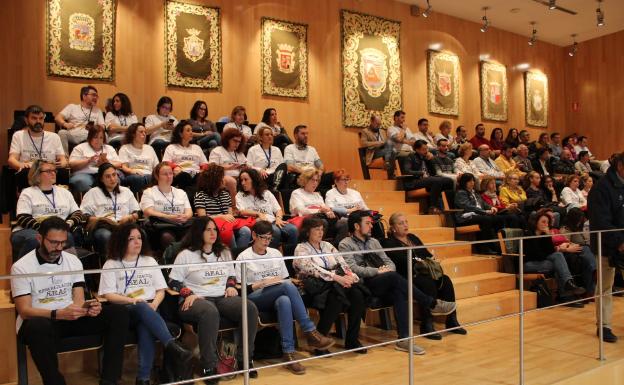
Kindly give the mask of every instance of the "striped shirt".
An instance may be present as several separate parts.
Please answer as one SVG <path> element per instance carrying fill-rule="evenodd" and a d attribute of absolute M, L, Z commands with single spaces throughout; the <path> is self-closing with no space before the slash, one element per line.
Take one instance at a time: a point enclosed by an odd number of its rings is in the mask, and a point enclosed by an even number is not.
<path fill-rule="evenodd" d="M 196 209 L 204 209 L 207 215 L 212 215 L 227 214 L 229 209 L 232 204 L 231 198 L 227 190 L 221 190 L 217 196 L 212 196 L 203 191 L 196 192 L 194 203 Z"/>

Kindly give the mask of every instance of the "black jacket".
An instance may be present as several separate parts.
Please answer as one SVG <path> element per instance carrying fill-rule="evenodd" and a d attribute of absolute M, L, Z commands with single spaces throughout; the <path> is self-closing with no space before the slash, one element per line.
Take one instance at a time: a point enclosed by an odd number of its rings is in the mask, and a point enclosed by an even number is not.
<path fill-rule="evenodd" d="M 480 195 L 476 192 L 473 193 L 475 194 L 471 194 L 466 190 L 459 189 L 455 194 L 454 201 L 455 208 L 459 209 L 463 209 L 465 211 L 456 213 L 456 220 L 458 224 L 468 221 L 461 216 L 465 213 L 469 212 L 473 212 L 480 215 L 485 215 L 487 210 L 488 210 L 492 207 L 484 201 Z M 476 204 L 478 203 L 481 208 Z"/>
<path fill-rule="evenodd" d="M 420 179 L 424 177 L 423 168 L 423 163 L 426 168 L 429 176 L 435 176 L 435 170 L 432 161 L 427 160 L 416 153 L 410 153 L 409 155 L 401 158 L 401 171 L 403 175 L 411 175 L 417 177 L 414 179 Z"/>
<path fill-rule="evenodd" d="M 539 159 L 533 159 L 532 162 L 532 170 L 538 172 L 543 178 L 544 174 L 544 173 L 541 165 L 539 161 Z M 545 162 L 545 166 L 547 171 L 551 176 L 554 174 L 552 158 L 549 158 L 549 160 Z"/>
<path fill-rule="evenodd" d="M 593 187 L 590 191 L 588 198 L 588 218 L 590 222 L 590 230 L 602 230 L 624 228 L 624 185 L 618 178 L 615 167 L 610 167 L 605 176 L 600 179 Z M 611 262 L 613 257 L 619 257 L 618 248 L 624 241 L 624 231 L 603 233 L 602 238 L 602 255 L 608 256 Z M 591 243 L 594 253 L 598 255 L 598 238 L 596 234 L 591 234 Z"/>
<path fill-rule="evenodd" d="M 554 172 L 558 174 L 568 174 L 568 175 L 577 173 L 576 172 L 576 170 L 574 166 L 574 161 L 572 160 L 567 160 L 559 159 L 554 165 Z"/>
<path fill-rule="evenodd" d="M 532 238 L 524 240 L 524 246 L 525 262 L 532 261 L 541 261 L 545 260 L 548 256 L 556 251 L 554 244 L 551 236 L 547 236 L 539 238 Z M 527 236 L 534 236 L 535 234 L 528 233 Z"/>
<path fill-rule="evenodd" d="M 396 268 L 396 272 L 405 278 L 407 278 L 407 250 L 402 251 L 393 251 L 387 252 L 387 256 L 394 262 Z M 412 250 L 413 268 L 414 268 L 417 262 L 413 258 L 418 258 L 423 259 L 432 257 L 432 254 L 425 248 L 421 248 Z M 384 248 L 407 247 L 401 241 L 391 235 L 389 238 L 383 240 L 382 244 Z M 414 246 L 422 246 L 423 244 L 421 240 L 416 235 L 409 233 L 408 238 Z"/>

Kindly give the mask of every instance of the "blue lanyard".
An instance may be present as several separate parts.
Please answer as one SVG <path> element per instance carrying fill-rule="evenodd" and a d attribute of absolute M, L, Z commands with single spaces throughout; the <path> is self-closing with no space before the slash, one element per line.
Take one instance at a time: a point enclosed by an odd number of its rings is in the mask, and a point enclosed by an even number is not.
<path fill-rule="evenodd" d="M 310 242 L 307 242 L 310 247 L 314 250 L 317 255 L 322 254 L 323 254 L 322 246 L 320 243 L 320 249 L 318 250 L 313 246 L 312 246 Z M 324 256 L 320 256 L 320 257 L 324 264 L 326 270 L 330 269 L 329 268 L 329 260 Z"/>
<path fill-rule="evenodd" d="M 55 202 L 54 187 L 52 187 L 52 191 L 51 196 L 52 194 L 52 199 L 50 200 L 46 194 L 40 189 L 43 195 L 46 199 L 52 205 L 53 209 L 56 209 Z"/>
<path fill-rule="evenodd" d="M 125 283 L 124 294 L 126 294 L 128 288 L 131 282 L 135 275 L 137 270 L 133 270 L 129 278 L 127 272 L 128 271 L 124 271 L 125 277 Z M 134 267 L 136 268 L 138 265 L 138 263 L 140 256 L 137 256 Z M 125 269 L 126 265 L 121 261 Z"/>
<path fill-rule="evenodd" d="M 115 198 L 113 199 L 112 197 L 110 198 L 112 203 L 113 203 L 113 219 L 117 220 L 116 217 L 117 203 L 118 199 L 117 194 L 112 193 L 114 194 L 111 195 Z"/>
<path fill-rule="evenodd" d="M 37 147 L 29 131 L 28 134 L 28 135 L 33 146 L 39 157 L 39 159 L 43 159 L 42 153 L 44 140 L 45 132 L 42 132 L 42 135 L 41 144 L 38 150 Z"/>
<path fill-rule="evenodd" d="M 270 168 L 271 164 L 271 155 L 272 147 L 269 147 L 268 155 L 267 153 L 264 149 L 264 148 L 261 147 L 262 150 L 265 155 L 265 156 L 267 160 L 267 168 Z"/>
<path fill-rule="evenodd" d="M 232 157 L 232 153 L 230 153 L 229 151 L 227 152 L 231 159 L 233 159 L 235 163 L 238 163 L 237 155 L 236 151 L 233 152 L 233 156 Z"/>
<path fill-rule="evenodd" d="M 170 202 L 172 214 L 174 211 L 174 207 L 175 209 L 174 203 L 175 197 L 173 189 L 173 186 L 171 192 L 172 198 L 170 201 L 163 192 L 157 187 L 158 191 L 161 193 L 169 204 Z"/>

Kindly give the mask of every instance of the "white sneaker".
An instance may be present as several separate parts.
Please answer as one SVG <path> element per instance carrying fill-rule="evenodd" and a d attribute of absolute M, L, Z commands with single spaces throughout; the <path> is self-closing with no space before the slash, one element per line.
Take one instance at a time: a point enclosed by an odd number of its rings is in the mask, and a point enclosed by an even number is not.
<path fill-rule="evenodd" d="M 409 345 L 410 341 L 408 340 L 404 340 L 397 342 L 395 345 L 395 349 L 399 351 L 403 351 L 408 352 L 409 350 Z M 418 355 L 423 355 L 426 353 L 425 349 L 413 343 L 413 354 Z"/>

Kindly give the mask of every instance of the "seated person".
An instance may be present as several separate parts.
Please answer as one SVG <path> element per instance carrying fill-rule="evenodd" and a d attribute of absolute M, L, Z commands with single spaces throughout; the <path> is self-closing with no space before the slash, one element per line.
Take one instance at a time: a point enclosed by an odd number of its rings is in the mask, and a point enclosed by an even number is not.
<path fill-rule="evenodd" d="M 117 168 L 121 168 L 121 163 L 117 154 L 113 147 L 104 143 L 105 136 L 103 128 L 95 127 L 90 127 L 87 138 L 87 142 L 77 145 L 73 150 L 69 158 L 69 164 L 72 170 L 72 174 L 69 180 L 70 187 L 74 193 L 85 193 L 96 184 L 96 176 L 99 166 L 105 163 L 110 163 Z"/>
<path fill-rule="evenodd" d="M 507 144 L 505 144 L 502 149 L 500 154 L 493 163 L 497 166 L 499 171 L 505 174 L 512 171 L 517 171 L 519 170 L 513 157 L 513 151 L 514 149 Z M 482 162 L 476 160 L 480 158 L 478 158 L 474 160 L 476 164 L 480 164 Z M 485 162 L 485 166 L 488 166 L 489 162 Z M 490 175 L 488 176 L 497 177 L 494 175 Z"/>
<path fill-rule="evenodd" d="M 557 132 L 550 134 L 550 142 L 549 146 L 551 154 L 551 155 L 557 159 L 559 158 L 563 149 L 562 145 L 561 144 L 561 134 Z"/>
<path fill-rule="evenodd" d="M 208 108 L 207 103 L 201 100 L 197 100 L 194 104 L 190 112 L 190 118 L 187 122 L 191 124 L 193 133 L 193 139 L 192 143 L 197 144 L 204 150 L 210 150 L 221 144 L 221 137 L 216 126 L 212 121 L 208 119 Z"/>
<path fill-rule="evenodd" d="M 518 147 L 520 143 L 518 131 L 516 128 L 510 128 L 507 135 L 505 139 L 505 142 L 513 148 L 517 148 Z"/>
<path fill-rule="evenodd" d="M 589 175 L 596 181 L 603 177 L 604 173 L 597 171 L 593 171 L 590 162 L 590 156 L 588 152 L 583 150 L 578 153 L 578 159 L 575 165 L 575 169 L 581 176 L 585 175 Z"/>
<path fill-rule="evenodd" d="M 232 111 L 230 118 L 230 122 L 225 125 L 223 129 L 223 133 L 227 129 L 235 129 L 241 133 L 245 138 L 248 142 L 252 135 L 252 132 L 250 127 L 244 124 L 247 118 L 246 113 L 245 107 L 241 106 L 235 106 Z"/>
<path fill-rule="evenodd" d="M 554 190 L 554 186 L 551 185 L 553 191 L 546 192 L 546 188 L 542 182 L 542 177 L 535 171 L 530 171 L 525 177 L 524 190 L 527 197 L 527 202 L 525 206 L 525 212 L 530 213 L 542 207 L 546 207 L 552 209 L 554 214 L 554 219 L 553 226 L 558 228 L 562 218 L 564 218 L 567 210 L 560 203 Z M 550 178 L 552 184 L 552 178 L 548 176 L 543 178 Z M 526 207 L 527 205 L 531 207 Z"/>
<path fill-rule="evenodd" d="M 504 225 L 504 219 L 496 215 L 498 211 L 497 209 L 484 202 L 480 195 L 475 191 L 475 179 L 472 174 L 468 173 L 460 176 L 454 199 L 454 204 L 456 209 L 461 209 L 462 211 L 455 214 L 457 226 L 464 226 L 478 224 L 481 230 L 477 235 L 479 240 L 485 240 L 496 239 L 497 233 Z M 475 245 L 480 254 L 499 254 L 497 241 L 492 243 L 482 243 Z"/>
<path fill-rule="evenodd" d="M 388 136 L 394 145 L 394 149 L 397 156 L 405 156 L 413 151 L 413 146 L 416 140 L 414 135 L 407 126 L 405 122 L 406 113 L 400 110 L 396 110 L 393 116 L 394 122 L 393 126 L 388 128 Z"/>
<path fill-rule="evenodd" d="M 554 175 L 553 164 L 553 158 L 551 158 L 550 149 L 547 147 L 538 149 L 536 153 L 536 158 L 532 162 L 532 170 L 538 172 L 541 176 Z"/>
<path fill-rule="evenodd" d="M 211 162 L 205 171 L 199 174 L 196 194 L 194 200 L 194 205 L 198 217 L 209 216 L 216 222 L 220 232 L 220 237 L 223 243 L 232 249 L 241 248 L 246 248 L 251 240 L 251 231 L 247 225 L 245 218 L 238 218 L 234 217 L 234 210 L 232 206 L 232 199 L 225 185 L 225 181 L 224 168 Z"/>
<path fill-rule="evenodd" d="M 319 310 L 320 317 L 317 326 L 318 332 L 325 336 L 329 335 L 330 330 L 342 312 L 347 313 L 348 317 L 345 339 L 345 349 L 353 349 L 362 347 L 359 338 L 360 324 L 366 313 L 366 298 L 370 294 L 357 275 L 353 273 L 342 256 L 323 256 L 324 253 L 338 253 L 335 247 L 329 243 L 322 240 L 326 224 L 320 218 L 310 217 L 303 221 L 300 237 L 300 241 L 295 250 L 294 256 L 315 256 L 311 258 L 295 259 L 293 265 L 299 279 L 303 281 L 305 293 L 312 297 L 312 305 Z M 366 354 L 366 349 L 354 351 L 360 354 Z"/>
<path fill-rule="evenodd" d="M 447 139 L 443 138 L 438 140 L 437 145 L 437 152 L 433 160 L 433 163 L 436 176 L 446 177 L 452 179 L 455 184 L 459 173 L 457 171 L 455 167 L 454 156 L 449 150 L 449 143 Z"/>
<path fill-rule="evenodd" d="M 473 148 L 471 143 L 467 142 L 459 146 L 458 152 L 458 156 L 455 160 L 455 169 L 459 175 L 460 174 L 471 173 L 475 178 L 477 187 L 480 185 L 480 179 L 482 175 L 479 170 L 475 167 L 474 163 L 471 159 L 473 152 Z"/>
<path fill-rule="evenodd" d="M 564 148 L 561 153 L 560 159 L 554 164 L 554 172 L 558 174 L 572 175 L 576 173 L 575 165 L 575 161 L 573 160 L 572 155 L 568 148 Z"/>
<path fill-rule="evenodd" d="M 172 268 L 169 277 L 171 287 L 180 293 L 179 316 L 183 322 L 197 324 L 199 352 L 199 361 L 202 368 L 201 375 L 206 376 L 216 375 L 219 362 L 217 343 L 220 319 L 224 318 L 238 326 L 234 333 L 237 346 L 236 351 L 236 360 L 240 366 L 234 370 L 240 370 L 244 359 L 243 352 L 242 322 L 246 322 L 248 327 L 249 367 L 253 369 L 253 349 L 257 328 L 258 310 L 251 301 L 247 299 L 247 319 L 243 321 L 242 314 L 243 302 L 236 289 L 237 279 L 231 253 L 221 241 L 218 227 L 211 217 L 203 217 L 194 219 L 180 246 L 180 250 L 173 264 L 182 266 Z M 218 384 L 218 379 L 204 380 L 204 384 Z M 250 377 L 257 377 L 257 371 L 250 371 Z M 196 263 L 197 267 L 187 266 Z"/>
<path fill-rule="evenodd" d="M 31 355 L 44 384 L 66 384 L 63 375 L 59 372 L 57 353 L 57 343 L 61 338 L 85 336 L 96 334 L 102 334 L 104 355 L 100 375 L 100 384 L 107 385 L 117 384 L 121 378 L 125 344 L 129 328 L 129 313 L 125 306 L 114 304 L 103 305 L 95 300 L 85 302 L 85 279 L 83 274 L 79 272 L 72 274 L 25 278 L 15 277 L 11 279 L 11 292 L 17 314 L 17 337 L 30 348 Z M 38 248 L 25 255 L 11 267 L 11 275 L 77 271 L 83 270 L 83 265 L 77 257 L 63 250 L 68 238 L 69 226 L 64 220 L 55 216 L 51 216 L 42 222 L 37 237 L 42 242 Z"/>
<path fill-rule="evenodd" d="M 529 157 L 529 147 L 524 144 L 520 144 L 517 149 L 517 155 L 513 158 L 516 163 L 516 167 L 521 173 L 521 178 L 527 173 L 533 170 L 531 160 Z"/>
<path fill-rule="evenodd" d="M 533 147 L 529 149 L 531 153 L 535 153 L 539 150 L 543 148 L 550 149 L 550 138 L 549 134 L 544 132 L 540 134 L 537 142 L 535 142 Z"/>
<path fill-rule="evenodd" d="M 571 159 L 576 162 L 578 155 L 575 149 L 575 147 L 577 143 L 577 135 L 578 134 L 574 133 L 570 135 L 569 135 L 562 140 L 563 149 L 565 149 L 569 150 L 571 155 Z"/>
<path fill-rule="evenodd" d="M 283 241 L 284 245 L 283 251 L 285 255 L 292 255 L 297 243 L 297 229 L 293 224 L 286 222 L 283 218 L 284 213 L 272 192 L 268 190 L 266 185 L 258 172 L 254 169 L 244 169 L 239 176 L 239 191 L 237 194 L 236 202 L 240 215 L 248 216 L 271 223 L 273 231 L 273 238 L 270 246 L 277 249 Z"/>
<path fill-rule="evenodd" d="M 28 173 L 34 161 L 38 159 L 44 159 L 54 163 L 59 168 L 57 178 L 59 184 L 68 184 L 69 174 L 66 169 L 68 166 L 67 159 L 59 137 L 55 132 L 45 132 L 44 127 L 45 113 L 42 108 L 36 105 L 27 106 L 24 117 L 26 124 L 25 128 L 14 133 L 11 138 L 8 161 L 8 166 L 15 170 L 16 184 L 19 190 L 21 190 L 28 187 Z"/>
<path fill-rule="evenodd" d="M 173 163 L 173 168 L 174 178 L 173 185 L 179 188 L 188 189 L 196 184 L 197 176 L 201 169 L 207 165 L 208 161 L 200 146 L 195 144 L 191 144 L 193 137 L 192 125 L 185 120 L 178 122 L 171 135 L 171 142 L 166 148 L 162 160 L 165 162 Z"/>
<path fill-rule="evenodd" d="M 456 127 L 456 131 L 455 142 L 458 146 L 458 147 L 466 143 L 469 143 L 469 140 L 467 136 L 467 131 L 465 127 L 466 126 L 460 125 Z"/>
<path fill-rule="evenodd" d="M 350 268 L 364 283 L 374 296 L 378 297 L 386 303 L 392 302 L 395 310 L 398 338 L 402 339 L 409 336 L 408 324 L 413 321 L 409 319 L 407 302 L 409 289 L 407 280 L 397 273 L 394 263 L 386 254 L 378 241 L 370 236 L 373 224 L 369 213 L 364 211 L 356 211 L 350 215 L 348 223 L 351 236 L 340 241 L 339 250 L 343 252 L 361 251 L 362 253 L 344 255 L 344 258 Z M 429 312 L 433 315 L 447 315 L 453 313 L 456 309 L 456 302 L 446 302 L 425 294 L 418 287 L 414 286 L 411 289 L 415 300 L 424 312 Z M 409 351 L 410 340 L 406 339 L 395 343 L 395 350 Z M 413 353 L 419 355 L 425 354 L 425 349 L 413 343 Z"/>
<path fill-rule="evenodd" d="M 588 175 L 584 175 L 581 177 L 582 187 L 583 185 L 582 192 L 583 196 L 587 199 L 590 192 L 592 188 L 594 183 L 592 177 Z"/>
<path fill-rule="evenodd" d="M 280 150 L 283 153 L 287 145 L 292 144 L 292 140 L 288 136 L 285 129 L 279 122 L 277 117 L 277 113 L 275 108 L 267 108 L 264 112 L 260 123 L 258 123 L 254 130 L 254 135 L 260 136 L 260 129 L 266 127 L 270 128 L 273 136 L 274 137 L 273 142 Z"/>
<path fill-rule="evenodd" d="M 481 183 L 481 197 L 485 203 L 497 209 L 496 216 L 503 218 L 505 227 L 516 228 L 526 228 L 523 213 L 524 205 L 524 201 L 520 202 L 512 201 L 504 202 L 499 194 L 497 194 L 497 188 L 495 179 L 491 177 L 485 177 Z M 512 173 L 506 178 L 517 178 L 517 174 Z M 512 181 L 509 183 L 516 183 L 518 182 Z M 505 185 L 501 189 L 502 192 Z"/>
<path fill-rule="evenodd" d="M 192 358 L 192 352 L 184 348 L 171 334 L 165 322 L 158 311 L 159 306 L 164 299 L 167 286 L 161 270 L 157 269 L 137 269 L 101 273 L 98 295 L 102 296 L 110 303 L 123 305 L 127 308 L 130 315 L 130 325 L 136 331 L 138 344 L 138 367 L 135 385 L 149 385 L 156 351 L 155 340 L 159 340 L 165 348 L 167 355 L 175 360 L 175 366 L 188 367 Z M 107 259 L 102 269 L 119 269 L 158 266 L 156 260 L 148 255 L 149 250 L 146 237 L 138 225 L 134 223 L 128 222 L 121 225 L 113 234 Z"/>
<path fill-rule="evenodd" d="M 582 246 L 589 246 L 590 242 L 590 235 L 588 231 L 589 227 L 589 223 L 585 214 L 582 210 L 574 208 L 566 216 L 566 220 L 564 226 L 562 226 L 560 232 L 568 238 L 570 242 Z"/>
<path fill-rule="evenodd" d="M 98 167 L 97 180 L 97 186 L 92 188 L 85 194 L 81 203 L 81 210 L 88 218 L 86 227 L 95 249 L 103 261 L 106 257 L 108 245 L 113 231 L 121 224 L 136 222 L 139 218 L 140 208 L 133 193 L 128 188 L 120 186 L 115 167 L 109 163 L 104 163 Z"/>
<path fill-rule="evenodd" d="M 119 150 L 119 160 L 122 164 L 121 169 L 125 176 L 122 182 L 123 185 L 129 187 L 134 194 L 142 192 L 151 182 L 151 176 L 153 168 L 159 163 L 158 158 L 154 150 L 151 146 L 145 144 L 146 136 L 146 129 L 144 125 L 140 123 L 136 123 L 129 126 L 125 133 L 124 144 Z"/>
<path fill-rule="evenodd" d="M 577 175 L 570 175 L 566 180 L 565 186 L 561 192 L 560 198 L 562 203 L 567 206 L 568 211 L 573 208 L 579 208 L 584 211 L 587 209 L 587 200 L 582 191 L 579 187 L 580 183 L 580 177 Z"/>
<path fill-rule="evenodd" d="M 295 187 L 298 176 L 301 174 L 303 169 L 312 167 L 321 171 L 321 174 L 324 170 L 324 166 L 322 161 L 316 150 L 313 146 L 308 145 L 308 139 L 309 131 L 307 127 L 303 125 L 299 125 L 294 128 L 294 133 L 295 143 L 287 146 L 284 151 L 284 160 L 287 166 L 289 180 L 286 182 L 286 186 Z"/>
<path fill-rule="evenodd" d="M 499 158 L 498 157 L 502 152 L 505 145 L 504 134 L 502 128 L 497 127 L 492 130 L 489 141 L 491 148 L 495 158 Z"/>
<path fill-rule="evenodd" d="M 478 152 L 479 156 L 473 160 L 473 164 L 477 169 L 482 176 L 486 176 L 494 177 L 498 182 L 502 182 L 504 178 L 505 174 L 499 167 L 491 158 L 491 153 L 488 145 L 485 144 L 478 147 Z"/>
<path fill-rule="evenodd" d="M 351 212 L 359 210 L 369 210 L 361 195 L 357 190 L 351 189 L 348 186 L 351 179 L 349 174 L 343 169 L 339 169 L 333 173 L 334 181 L 334 187 L 326 193 L 325 202 L 332 210 L 336 214 L 340 217 L 348 216 Z"/>
<path fill-rule="evenodd" d="M 472 147 L 477 149 L 484 145 L 485 145 L 489 148 L 490 148 L 490 144 L 489 140 L 485 137 L 485 127 L 483 123 L 478 123 L 475 127 L 475 135 L 470 139 L 470 143 L 474 146 Z"/>
<path fill-rule="evenodd" d="M 16 207 L 16 225 L 12 230 L 11 239 L 13 258 L 13 262 L 38 247 L 37 232 L 43 220 L 51 216 L 56 216 L 66 221 L 70 229 L 78 235 L 85 220 L 83 215 L 70 192 L 65 188 L 56 186 L 56 167 L 54 163 L 46 160 L 35 160 L 29 171 L 29 182 L 31 186 L 21 191 Z M 82 239 L 74 239 L 73 234 L 69 232 L 67 246 L 72 247 L 76 243 L 82 245 Z"/>
<path fill-rule="evenodd" d="M 387 130 L 381 127 L 382 123 L 380 115 L 371 114 L 370 123 L 368 127 L 363 129 L 359 133 L 360 147 L 366 147 L 366 164 L 370 165 L 374 159 L 380 158 L 384 158 L 384 167 L 388 174 L 389 179 L 394 179 L 395 159 L 395 152 L 392 141 L 391 142 L 388 138 Z"/>
<path fill-rule="evenodd" d="M 278 147 L 273 146 L 274 138 L 273 131 L 269 126 L 258 128 L 256 127 L 257 136 L 260 142 L 248 149 L 247 158 L 249 166 L 259 171 L 260 175 L 266 182 L 270 189 L 275 190 L 281 189 L 282 182 L 286 181 L 285 173 L 287 168 L 281 151 Z"/>
<path fill-rule="evenodd" d="M 447 177 L 441 176 L 437 176 L 432 162 L 434 157 L 428 150 L 426 142 L 418 139 L 414 144 L 414 152 L 406 156 L 401 158 L 402 166 L 402 171 L 404 175 L 410 175 L 414 177 L 403 181 L 406 190 L 413 190 L 421 188 L 425 188 L 429 194 L 429 214 L 439 214 L 441 211 L 441 194 L 443 190 L 449 190 L 453 189 L 453 180 Z"/>
<path fill-rule="evenodd" d="M 177 119 L 171 114 L 173 107 L 173 100 L 165 95 L 158 100 L 156 114 L 148 115 L 145 120 L 146 133 L 151 136 L 149 144 L 153 147 L 157 155 L 160 159 L 171 138 L 171 132 L 178 123 Z"/>
<path fill-rule="evenodd" d="M 437 147 L 436 143 L 433 138 L 433 137 L 429 132 L 429 123 L 427 119 L 423 118 L 418 120 L 418 131 L 414 135 L 415 140 L 421 140 L 425 141 L 428 149 L 433 153 L 437 152 Z"/>
<path fill-rule="evenodd" d="M 439 275 L 432 276 L 432 271 L 424 264 L 423 260 L 431 260 L 439 264 L 434 255 L 425 248 L 412 249 L 412 266 L 413 284 L 426 294 L 434 298 L 450 302 L 455 302 L 455 293 L 453 284 L 450 278 L 440 270 Z M 408 218 L 403 213 L 393 213 L 389 220 L 390 228 L 388 232 L 388 237 L 383 243 L 384 248 L 393 248 L 415 246 L 422 246 L 423 244 L 417 236 L 409 232 Z M 397 273 L 407 280 L 408 271 L 407 264 L 408 253 L 405 249 L 387 252 L 388 257 L 395 263 Z M 457 312 L 454 311 L 446 316 L 445 328 L 456 328 L 449 332 L 465 335 L 467 331 L 461 327 L 457 319 Z M 424 334 L 434 332 L 433 318 L 430 311 L 425 311 L 421 314 L 420 333 Z M 426 338 L 436 340 L 442 339 L 442 335 L 437 333 L 426 336 Z"/>
<path fill-rule="evenodd" d="M 244 149 L 246 148 L 246 138 L 238 129 L 228 128 L 223 131 L 221 146 L 216 147 L 210 152 L 209 161 L 210 163 L 214 163 L 223 167 L 225 171 L 225 175 L 233 178 L 233 179 L 237 178 L 241 170 L 249 166 L 248 161 L 244 153 Z"/>
<path fill-rule="evenodd" d="M 501 201 L 506 207 L 510 207 L 510 205 L 514 205 L 518 210 L 516 211 L 522 212 L 524 204 L 527 199 L 526 193 L 520 184 L 520 173 L 512 171 L 506 175 L 505 182 L 501 187 L 499 193 Z"/>
<path fill-rule="evenodd" d="M 123 93 L 118 93 L 113 96 L 112 111 L 107 112 L 104 120 L 109 144 L 118 151 L 122 144 L 125 133 L 130 125 L 138 123 L 138 120 L 136 116 L 133 112 L 131 103 L 127 95 Z"/>
<path fill-rule="evenodd" d="M 455 141 L 456 137 L 451 134 L 452 126 L 451 121 L 445 120 L 440 123 L 439 128 L 439 133 L 434 136 L 434 142 L 437 144 L 440 139 L 446 139 L 448 143 L 448 150 L 452 155 L 453 159 L 454 158 L 459 146 L 458 142 Z"/>
<path fill-rule="evenodd" d="M 145 217 L 149 219 L 146 229 L 150 238 L 153 249 L 163 251 L 173 242 L 182 238 L 188 228 L 189 222 L 193 215 L 190 203 L 187 195 L 183 190 L 172 187 L 173 177 L 173 171 L 170 165 L 165 162 L 161 162 L 154 168 L 152 178 L 155 185 L 144 190 L 140 203 L 140 207 Z"/>
<path fill-rule="evenodd" d="M 65 153 L 69 155 L 69 143 L 76 145 L 87 140 L 89 127 L 98 127 L 103 130 L 105 126 L 104 116 L 101 110 L 96 106 L 98 99 L 98 93 L 95 87 L 89 85 L 81 88 L 80 92 L 81 104 L 69 104 L 62 109 L 55 117 L 56 124 L 62 128 L 58 133 Z"/>
<path fill-rule="evenodd" d="M 314 324 L 310 319 L 298 289 L 290 280 L 288 271 L 279 250 L 269 247 L 273 232 L 271 222 L 260 220 L 255 223 L 252 230 L 253 245 L 238 255 L 237 261 L 246 261 L 247 263 L 236 265 L 237 280 L 241 282 L 242 269 L 246 270 L 248 297 L 256 306 L 260 312 L 277 312 L 284 362 L 289 362 L 295 359 L 294 355 L 295 351 L 293 320 L 297 321 L 306 337 L 308 347 L 320 350 L 325 350 L 334 345 L 334 340 L 319 333 Z M 284 366 L 294 374 L 300 375 L 305 373 L 305 367 L 296 361 Z M 278 258 L 272 260 L 257 262 L 252 261 L 264 258 Z"/>
<path fill-rule="evenodd" d="M 521 130 L 518 135 L 519 143 L 518 147 L 523 144 L 528 148 L 530 145 L 531 144 L 530 139 L 530 133 L 526 130 Z"/>

